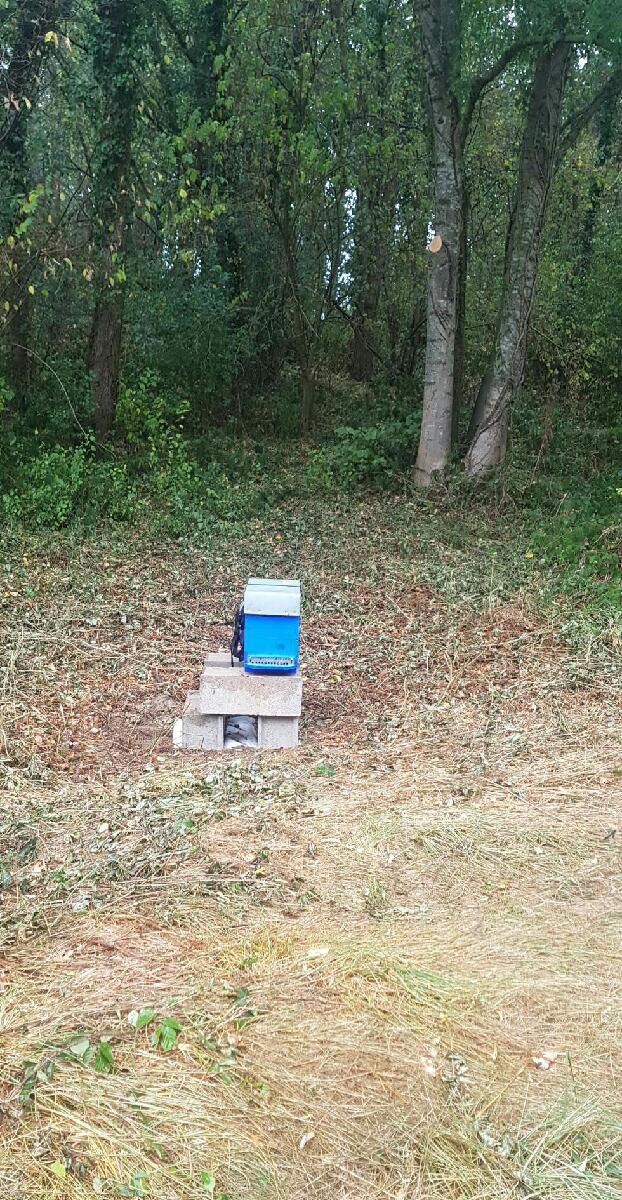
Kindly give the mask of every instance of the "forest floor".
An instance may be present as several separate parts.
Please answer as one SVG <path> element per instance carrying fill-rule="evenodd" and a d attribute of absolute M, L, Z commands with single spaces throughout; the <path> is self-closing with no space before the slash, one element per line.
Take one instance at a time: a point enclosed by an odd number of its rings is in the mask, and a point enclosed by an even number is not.
<path fill-rule="evenodd" d="M 77 540 L 68 535 L 12 540 L 3 578 L 0 749 L 0 1200 L 146 1196 L 164 1200 L 291 1200 L 576 1197 L 611 1200 L 622 1193 L 622 738 L 619 665 L 606 636 L 564 637 L 569 610 L 543 605 L 528 553 L 482 528 L 441 538 L 384 504 L 353 505 L 347 520 L 282 516 L 223 546 L 151 545 L 129 534 Z M 208 652 L 223 645 L 246 574 L 302 574 L 304 589 L 304 720 L 299 751 L 186 754 L 172 749 L 172 726 Z"/>

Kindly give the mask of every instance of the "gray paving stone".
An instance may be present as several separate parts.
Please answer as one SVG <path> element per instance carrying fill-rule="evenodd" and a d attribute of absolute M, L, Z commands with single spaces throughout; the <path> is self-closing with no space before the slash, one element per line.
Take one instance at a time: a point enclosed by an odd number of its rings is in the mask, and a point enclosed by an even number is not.
<path fill-rule="evenodd" d="M 219 714 L 207 714 L 201 711 L 198 702 L 198 692 L 189 693 L 184 709 L 182 719 L 181 744 L 183 749 L 216 750 L 222 750 L 224 743 L 224 716 Z"/>
<path fill-rule="evenodd" d="M 258 744 L 261 749 L 268 749 L 291 748 L 298 746 L 299 740 L 299 722 L 298 717 L 268 716 L 259 716 L 258 723 Z"/>

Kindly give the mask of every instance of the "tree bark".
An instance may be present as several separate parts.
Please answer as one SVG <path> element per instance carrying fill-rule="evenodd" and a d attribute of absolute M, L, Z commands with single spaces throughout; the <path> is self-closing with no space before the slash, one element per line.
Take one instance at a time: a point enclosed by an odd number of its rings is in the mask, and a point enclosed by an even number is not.
<path fill-rule="evenodd" d="M 308 432 L 311 426 L 313 418 L 315 395 L 315 386 L 313 376 L 310 367 L 306 366 L 301 369 L 301 407 L 302 427 L 304 432 Z"/>
<path fill-rule="evenodd" d="M 103 297 L 97 301 L 93 319 L 90 350 L 90 366 L 96 389 L 96 404 L 94 416 L 96 439 L 101 444 L 106 440 L 114 423 L 118 391 L 122 337 L 124 298 L 121 292 L 117 296 Z"/>
<path fill-rule="evenodd" d="M 130 205 L 130 168 L 137 99 L 134 59 L 140 12 L 139 0 L 98 0 L 99 23 L 98 44 L 94 59 L 94 73 L 101 92 L 101 123 L 100 140 L 94 164 L 93 188 L 95 205 L 94 241 L 96 254 L 95 299 L 89 343 L 89 368 L 91 373 L 95 431 L 99 443 L 107 439 L 114 423 L 118 393 L 125 293 L 123 265 L 127 242 Z"/>
<path fill-rule="evenodd" d="M 395 209 L 394 189 L 388 181 L 384 182 L 380 179 L 368 179 L 364 198 L 360 189 L 357 198 L 355 217 L 355 245 L 353 259 L 353 298 L 354 302 L 353 335 L 351 351 L 351 375 L 358 382 L 369 382 L 373 376 L 379 358 L 375 352 L 377 339 L 375 326 L 377 321 L 387 262 L 389 258 Z"/>
<path fill-rule="evenodd" d="M 461 33 L 461 0 L 420 0 L 423 51 L 434 154 L 434 239 L 430 244 L 428 277 L 427 330 L 422 426 L 414 477 L 418 487 L 429 487 L 437 476 L 444 472 L 450 457 L 454 425 L 455 396 L 460 390 L 463 348 L 461 324 L 463 313 L 463 272 L 466 247 L 463 145 L 459 106 L 453 90 L 459 75 Z"/>
<path fill-rule="evenodd" d="M 318 0 L 304 0 L 296 10 L 291 32 L 291 46 L 282 43 L 286 54 L 285 61 L 295 81 L 289 96 L 289 104 L 282 120 L 282 153 L 275 152 L 271 176 L 272 194 L 269 204 L 281 241 L 287 286 L 291 298 L 292 346 L 300 373 L 301 426 L 306 432 L 312 424 L 315 394 L 314 351 L 324 298 L 312 313 L 302 269 L 302 242 L 300 227 L 298 179 L 300 171 L 300 153 L 297 143 L 306 118 L 309 84 L 305 74 L 305 55 L 310 55 L 313 31 L 319 21 Z"/>
<path fill-rule="evenodd" d="M 367 382 L 372 379 L 375 363 L 372 345 L 373 325 L 376 315 L 380 290 L 378 272 L 380 268 L 373 251 L 374 238 L 370 226 L 373 221 L 373 203 L 369 205 L 369 195 L 364 197 L 362 188 L 358 188 L 354 224 L 354 245 L 352 275 L 352 290 L 354 303 L 353 332 L 351 351 L 351 375 L 358 382 Z"/>
<path fill-rule="evenodd" d="M 387 58 L 387 46 L 391 39 L 391 0 L 374 0 L 366 5 L 365 37 L 368 44 L 367 88 L 360 88 L 357 122 L 368 131 L 365 153 L 360 170 L 355 207 L 352 267 L 353 333 L 351 352 L 351 374 L 359 383 L 371 380 L 378 362 L 378 334 L 377 325 L 394 231 L 398 182 L 395 176 L 395 164 L 386 148 L 391 133 L 391 114 L 390 69 Z"/>
<path fill-rule="evenodd" d="M 18 224 L 21 199 L 30 191 L 30 172 L 28 150 L 28 127 L 34 96 L 50 45 L 45 39 L 46 34 L 69 9 L 65 0 L 33 0 L 24 8 L 18 22 L 10 60 L 6 68 L 5 126 L 0 131 L 0 149 L 4 206 L 0 206 L 0 235 L 5 242 L 13 235 Z M 19 237 L 15 236 L 15 244 L 7 256 L 11 262 L 6 297 L 9 307 L 5 325 L 5 332 L 9 380 L 18 405 L 22 410 L 26 408 L 31 378 L 31 357 L 29 353 L 32 321 L 32 303 L 28 288 L 28 255 Z"/>
<path fill-rule="evenodd" d="M 507 238 L 503 284 L 495 342 L 478 394 L 470 429 L 470 443 L 465 462 L 467 475 L 472 478 L 484 477 L 505 461 L 511 403 L 522 382 L 526 355 L 527 336 L 537 277 L 539 249 L 556 158 L 562 105 L 571 51 L 571 43 L 560 41 L 538 55 L 520 154 L 517 190 Z"/>
<path fill-rule="evenodd" d="M 619 73 L 610 82 L 613 86 L 609 92 L 606 87 L 601 90 L 603 98 L 600 110 L 596 113 L 597 161 L 599 167 L 604 167 L 611 155 L 614 127 L 618 104 L 619 92 L 622 87 L 622 80 Z M 588 275 L 592 261 L 595 236 L 604 190 L 602 173 L 595 173 L 590 181 L 587 211 L 584 219 L 580 241 L 581 248 L 577 275 L 582 278 Z"/>
<path fill-rule="evenodd" d="M 458 292 L 456 332 L 454 348 L 453 395 L 451 438 L 452 449 L 458 444 L 460 419 L 463 402 L 463 388 L 465 353 L 466 290 L 468 261 L 467 229 L 469 216 L 469 203 L 465 186 L 462 197 L 462 215 L 458 273 Z"/>

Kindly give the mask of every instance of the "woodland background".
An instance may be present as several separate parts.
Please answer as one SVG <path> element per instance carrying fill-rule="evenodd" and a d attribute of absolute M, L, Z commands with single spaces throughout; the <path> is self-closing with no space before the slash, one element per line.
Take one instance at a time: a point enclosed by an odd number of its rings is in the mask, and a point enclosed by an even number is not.
<path fill-rule="evenodd" d="M 477 506 L 509 516 L 545 561 L 601 601 L 618 596 L 622 494 L 620 391 L 622 292 L 621 155 L 622 17 L 614 0 L 529 0 L 515 5 L 477 0 L 240 0 L 0 0 L 0 467 L 1 519 L 10 530 L 123 523 L 175 536 L 248 520 L 276 503 L 374 490 L 406 496 L 421 488 L 423 508 Z"/>

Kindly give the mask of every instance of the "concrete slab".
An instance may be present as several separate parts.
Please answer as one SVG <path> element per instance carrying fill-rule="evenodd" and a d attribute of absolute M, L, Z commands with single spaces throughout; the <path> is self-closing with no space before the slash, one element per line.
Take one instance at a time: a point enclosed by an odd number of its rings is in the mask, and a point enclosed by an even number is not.
<path fill-rule="evenodd" d="M 215 714 L 227 716 L 243 713 L 258 717 L 299 717 L 301 712 L 302 694 L 302 678 L 300 674 L 290 675 L 264 675 L 246 674 L 240 666 L 231 667 L 230 660 L 226 663 L 208 659 L 200 679 L 197 703 L 197 710 L 204 715 Z"/>
<path fill-rule="evenodd" d="M 206 666 L 232 669 L 243 670 L 243 665 L 236 660 L 232 664 L 230 651 L 222 649 L 216 652 L 210 652 L 207 657 Z"/>
<path fill-rule="evenodd" d="M 298 746 L 299 740 L 299 722 L 298 717 L 268 716 L 258 716 L 258 744 L 260 749 L 269 749 L 292 748 Z"/>
<path fill-rule="evenodd" d="M 189 694 L 185 704 L 182 718 L 181 739 L 181 748 L 192 750 L 222 750 L 224 743 L 224 716 L 220 714 L 207 714 L 201 711 L 198 702 L 199 692 L 194 692 Z"/>
<path fill-rule="evenodd" d="M 266 749 L 292 748 L 298 746 L 299 724 L 302 696 L 302 675 L 262 675 L 246 674 L 240 664 L 231 665 L 230 651 L 224 649 L 208 655 L 198 691 L 189 694 L 181 720 L 175 723 L 174 744 L 184 749 L 223 750 L 227 718 L 239 717 L 241 713 L 257 720 L 257 746 Z"/>

